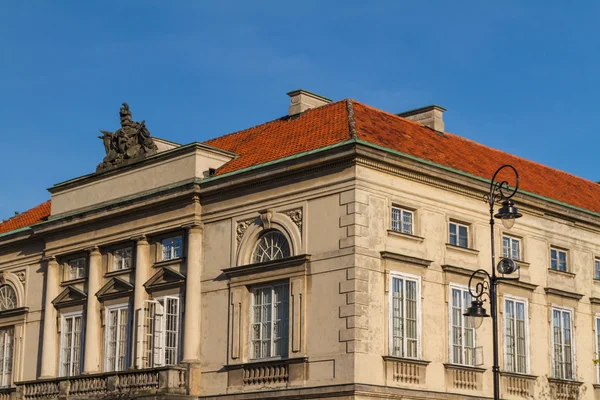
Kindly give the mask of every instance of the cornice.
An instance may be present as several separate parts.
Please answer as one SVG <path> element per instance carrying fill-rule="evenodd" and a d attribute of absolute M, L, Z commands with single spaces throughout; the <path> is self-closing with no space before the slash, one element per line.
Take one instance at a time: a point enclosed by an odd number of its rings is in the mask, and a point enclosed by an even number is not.
<path fill-rule="evenodd" d="M 549 287 L 545 287 L 544 289 L 546 294 L 569 298 L 579 301 L 582 297 L 583 299 L 583 294 L 576 293 L 554 288 Z"/>
<path fill-rule="evenodd" d="M 239 266 L 222 269 L 223 274 L 224 274 L 230 278 L 274 270 L 276 270 L 303 265 L 310 261 L 310 255 L 305 254 L 278 260 L 276 260 Z"/>
<path fill-rule="evenodd" d="M 416 257 L 406 255 L 398 253 L 387 251 L 383 251 L 380 253 L 382 259 L 389 259 L 419 266 L 426 268 L 432 263 L 432 261 Z"/>

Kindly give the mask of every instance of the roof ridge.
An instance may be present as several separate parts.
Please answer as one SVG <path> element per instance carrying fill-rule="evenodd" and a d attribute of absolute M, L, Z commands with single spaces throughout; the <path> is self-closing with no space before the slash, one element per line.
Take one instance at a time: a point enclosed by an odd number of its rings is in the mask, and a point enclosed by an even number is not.
<path fill-rule="evenodd" d="M 358 138 L 357 133 L 356 122 L 354 117 L 353 100 L 349 98 L 347 98 L 346 100 L 345 98 L 346 104 L 346 109 L 348 116 L 348 124 L 350 136 L 351 139 L 356 139 Z"/>
<path fill-rule="evenodd" d="M 238 134 L 242 132 L 268 125 L 276 122 L 283 121 L 292 121 L 289 115 L 284 115 L 284 116 L 268 121 L 239 130 L 222 135 L 211 138 L 200 143 L 204 144 L 215 140 L 220 139 Z M 315 110 L 319 109 L 328 108 L 345 100 L 339 100 L 341 101 L 332 102 L 319 107 L 311 108 L 298 115 L 302 116 Z"/>
<path fill-rule="evenodd" d="M 393 113 L 374 107 L 358 101 L 352 100 L 356 103 L 366 108 L 376 111 L 406 122 L 422 127 L 431 129 L 422 123 L 417 121 L 412 120 L 405 118 Z"/>

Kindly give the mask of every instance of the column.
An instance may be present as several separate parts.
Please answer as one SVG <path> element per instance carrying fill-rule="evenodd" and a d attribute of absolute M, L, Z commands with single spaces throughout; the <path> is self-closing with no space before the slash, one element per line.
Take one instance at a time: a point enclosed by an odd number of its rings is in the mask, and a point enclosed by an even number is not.
<path fill-rule="evenodd" d="M 56 311 L 52 302 L 58 294 L 60 275 L 60 269 L 57 260 L 53 257 L 46 258 L 46 280 L 45 284 L 46 288 L 44 310 L 43 340 L 42 349 L 42 361 L 40 378 L 51 378 L 56 377 L 57 357 L 57 348 Z"/>
<path fill-rule="evenodd" d="M 184 322 L 185 332 L 183 332 L 183 362 L 187 362 L 192 363 L 200 361 L 201 313 L 201 278 L 203 259 L 202 225 L 193 225 L 187 227 L 188 231 L 187 250 L 187 269 L 185 299 L 185 307 Z"/>
<path fill-rule="evenodd" d="M 144 307 L 144 302 L 147 298 L 147 293 L 143 285 L 148 280 L 149 260 L 149 244 L 145 235 L 134 238 L 137 242 L 135 254 L 135 267 L 134 306 L 135 326 L 137 327 L 136 340 L 136 350 L 134 354 L 134 365 L 138 368 L 143 368 L 142 356 L 143 352 L 143 342 L 141 337 L 142 333 L 140 331 L 143 321 L 140 321 L 141 311 Z"/>
<path fill-rule="evenodd" d="M 103 272 L 102 265 L 102 257 L 98 247 L 94 247 L 89 250 L 88 284 L 85 329 L 85 345 L 83 373 L 88 374 L 96 373 L 100 372 L 100 350 L 102 347 L 100 317 L 100 303 L 96 297 L 96 293 L 100 290 L 101 286 Z"/>

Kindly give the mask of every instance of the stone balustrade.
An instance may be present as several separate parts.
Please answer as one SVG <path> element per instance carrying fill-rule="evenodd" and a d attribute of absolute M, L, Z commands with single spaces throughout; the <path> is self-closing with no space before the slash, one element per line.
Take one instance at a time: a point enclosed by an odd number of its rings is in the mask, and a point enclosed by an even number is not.
<path fill-rule="evenodd" d="M 143 396 L 162 394 L 183 395 L 188 394 L 188 379 L 187 368 L 177 367 L 163 367 L 159 368 L 117 372 L 40 380 L 16 383 L 17 390 L 14 396 L 10 399 L 10 393 L 5 394 L 0 391 L 0 400 L 24 400 L 69 399 L 87 399 L 91 397 L 122 397 L 133 398 Z"/>

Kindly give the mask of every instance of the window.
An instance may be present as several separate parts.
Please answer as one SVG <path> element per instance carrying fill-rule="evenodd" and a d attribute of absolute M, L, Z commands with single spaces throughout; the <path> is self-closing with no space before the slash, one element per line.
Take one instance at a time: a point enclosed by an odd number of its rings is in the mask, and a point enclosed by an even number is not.
<path fill-rule="evenodd" d="M 288 353 L 288 331 L 289 309 L 288 303 L 289 297 L 289 283 L 275 285 L 259 287 L 252 291 L 252 308 L 251 313 L 252 317 L 251 326 L 251 359 L 260 359 L 280 357 L 286 357 Z"/>
<path fill-rule="evenodd" d="M 595 271 L 594 272 L 594 276 L 596 280 L 600 280 L 600 259 L 595 259 L 594 264 Z"/>
<path fill-rule="evenodd" d="M 17 302 L 16 293 L 13 287 L 7 284 L 0 286 L 0 311 L 3 311 L 13 309 L 17 307 Z"/>
<path fill-rule="evenodd" d="M 127 366 L 128 322 L 128 305 L 119 305 L 107 308 L 106 341 L 106 371 L 108 372 L 125 370 Z"/>
<path fill-rule="evenodd" d="M 450 318 L 450 362 L 455 364 L 468 365 L 472 366 L 476 365 L 476 332 L 474 323 L 472 318 L 466 317 L 463 314 L 471 304 L 472 297 L 467 289 L 451 287 Z"/>
<path fill-rule="evenodd" d="M 567 255 L 566 251 L 560 250 L 555 248 L 551 248 L 551 269 L 566 272 L 567 270 Z"/>
<path fill-rule="evenodd" d="M 77 258 L 68 261 L 68 280 L 71 280 L 83 278 L 87 275 L 85 274 L 86 264 L 86 258 Z"/>
<path fill-rule="evenodd" d="M 502 241 L 503 239 L 503 244 L 502 248 L 503 250 L 503 258 L 510 258 L 514 260 L 521 260 L 520 254 L 521 244 L 521 240 L 510 236 L 503 236 Z"/>
<path fill-rule="evenodd" d="M 403 209 L 396 207 L 392 207 L 392 214 L 391 229 L 394 231 L 413 235 L 413 225 L 414 215 L 413 211 Z"/>
<path fill-rule="evenodd" d="M 181 235 L 176 237 L 166 238 L 161 241 L 162 253 L 162 259 L 163 261 L 181 258 L 182 256 L 182 239 Z"/>
<path fill-rule="evenodd" d="M 595 323 L 596 333 L 595 337 L 596 339 L 596 360 L 600 360 L 600 316 L 597 315 L 595 319 Z M 596 366 L 597 374 L 597 383 L 599 383 L 600 385 L 600 364 L 599 362 Z"/>
<path fill-rule="evenodd" d="M 113 271 L 128 269 L 132 267 L 132 247 L 128 247 L 114 250 L 113 255 L 113 263 L 112 267 Z"/>
<path fill-rule="evenodd" d="M 574 379 L 574 357 L 572 337 L 572 314 L 570 310 L 558 309 L 552 308 L 552 331 L 553 335 L 552 339 L 553 345 L 553 372 L 554 378 L 571 380 Z"/>
<path fill-rule="evenodd" d="M 61 377 L 80 375 L 81 348 L 82 334 L 82 312 L 65 314 L 62 319 L 61 352 L 61 368 L 60 375 Z"/>
<path fill-rule="evenodd" d="M 390 333 L 389 346 L 391 355 L 399 357 L 416 358 L 420 358 L 420 341 L 419 337 L 420 313 L 420 282 L 418 277 L 407 276 L 398 274 L 391 277 L 390 303 L 389 307 L 390 319 Z"/>
<path fill-rule="evenodd" d="M 142 362 L 145 368 L 149 368 L 167 365 L 173 365 L 177 364 L 179 360 L 180 322 L 180 314 L 179 297 L 173 296 L 166 296 L 159 299 L 145 301 L 142 318 L 143 324 L 142 338 L 143 342 L 143 349 Z"/>
<path fill-rule="evenodd" d="M 452 245 L 468 248 L 468 226 L 450 221 L 449 226 L 449 243 Z"/>
<path fill-rule="evenodd" d="M 291 256 L 290 248 L 286 237 L 280 232 L 276 230 L 271 230 L 263 234 L 258 240 L 252 254 L 252 259 L 254 263 L 257 263 L 281 259 Z"/>
<path fill-rule="evenodd" d="M 527 333 L 528 320 L 527 317 L 527 302 L 513 299 L 505 299 L 504 308 L 505 344 L 505 371 L 525 374 L 528 373 L 528 356 Z"/>
<path fill-rule="evenodd" d="M 11 385 L 12 377 L 13 349 L 14 330 L 11 326 L 10 328 L 6 328 L 0 329 L 0 386 L 7 387 Z"/>

